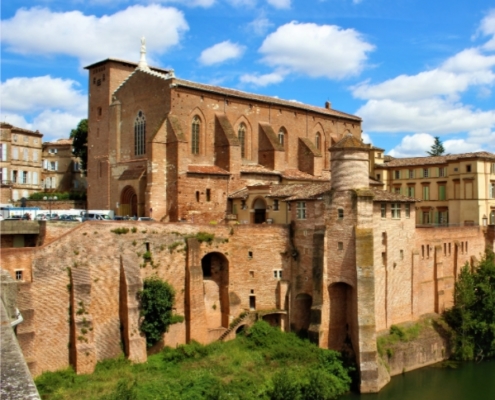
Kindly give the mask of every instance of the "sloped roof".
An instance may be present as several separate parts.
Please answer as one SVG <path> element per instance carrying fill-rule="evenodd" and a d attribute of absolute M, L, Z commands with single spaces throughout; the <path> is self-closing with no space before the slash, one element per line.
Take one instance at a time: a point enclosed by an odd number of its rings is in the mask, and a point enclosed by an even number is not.
<path fill-rule="evenodd" d="M 328 178 L 322 177 L 317 177 L 301 171 L 297 169 L 286 169 L 288 170 L 284 170 L 281 174 L 284 179 L 293 180 L 301 180 L 324 181 L 328 181 Z"/>
<path fill-rule="evenodd" d="M 124 171 L 119 178 L 119 180 L 132 180 L 139 179 L 144 175 L 145 171 L 145 167 L 133 167 L 135 168 L 130 168 Z"/>
<path fill-rule="evenodd" d="M 259 164 L 246 164 L 241 166 L 240 171 L 242 173 L 247 174 L 251 173 L 256 174 L 258 174 L 281 175 L 282 174 L 278 171 L 272 170 L 265 167 Z"/>
<path fill-rule="evenodd" d="M 44 142 L 43 144 L 44 146 L 48 145 L 53 146 L 62 146 L 71 145 L 72 147 L 73 141 L 72 139 L 57 139 L 59 140 L 48 142 Z"/>
<path fill-rule="evenodd" d="M 211 165 L 189 165 L 188 168 L 187 173 L 201 174 L 220 175 L 229 175 L 231 174 L 227 171 L 217 166 Z"/>
<path fill-rule="evenodd" d="M 403 203 L 408 202 L 420 202 L 421 200 L 399 194 L 389 192 L 376 188 L 370 188 L 374 195 L 373 201 L 378 202 L 399 202 Z"/>
<path fill-rule="evenodd" d="M 353 148 L 356 149 L 364 149 L 369 150 L 371 145 L 365 144 L 359 139 L 355 137 L 351 134 L 347 134 L 340 140 L 336 143 L 330 147 L 330 151 L 335 150 L 346 148 L 349 149 Z"/>
<path fill-rule="evenodd" d="M 377 165 L 374 167 L 378 169 L 389 168 L 401 167 L 408 166 L 415 166 L 432 165 L 445 164 L 449 162 L 467 158 L 471 158 L 486 159 L 495 160 L 495 154 L 484 151 L 479 152 L 463 153 L 460 154 L 441 156 L 414 157 L 410 158 L 395 158 L 383 164 Z"/>

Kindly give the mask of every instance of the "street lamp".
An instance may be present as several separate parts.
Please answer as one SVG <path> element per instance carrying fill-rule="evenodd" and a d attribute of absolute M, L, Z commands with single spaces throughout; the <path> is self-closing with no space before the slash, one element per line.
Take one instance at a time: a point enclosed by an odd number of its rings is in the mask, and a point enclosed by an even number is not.
<path fill-rule="evenodd" d="M 57 196 L 44 196 L 43 199 L 44 201 L 48 201 L 49 202 L 49 206 L 50 218 L 51 220 L 52 210 L 52 202 L 58 200 Z"/>

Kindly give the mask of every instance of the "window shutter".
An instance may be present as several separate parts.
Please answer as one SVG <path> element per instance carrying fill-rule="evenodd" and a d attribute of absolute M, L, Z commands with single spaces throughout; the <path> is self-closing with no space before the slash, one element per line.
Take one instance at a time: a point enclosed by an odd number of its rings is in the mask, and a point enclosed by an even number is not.
<path fill-rule="evenodd" d="M 5 143 L 3 144 L 2 145 L 2 161 L 7 161 L 7 144 Z"/>
<path fill-rule="evenodd" d="M 55 164 L 55 169 L 53 170 L 58 171 L 58 161 L 56 161 Z"/>
<path fill-rule="evenodd" d="M 31 184 L 31 173 L 29 170 L 27 173 L 27 184 Z"/>
<path fill-rule="evenodd" d="M 419 174 L 421 179 L 422 178 L 424 177 L 424 172 L 423 174 L 424 171 L 421 167 L 420 172 Z"/>
<path fill-rule="evenodd" d="M 38 174 L 37 172 L 33 172 L 33 182 L 31 182 L 35 185 L 39 184 L 38 183 Z"/>
<path fill-rule="evenodd" d="M 2 167 L 2 179 L 4 180 L 8 180 L 8 170 L 5 166 L 3 169 Z"/>
<path fill-rule="evenodd" d="M 45 159 L 43 159 L 43 169 L 48 169 L 47 160 Z"/>

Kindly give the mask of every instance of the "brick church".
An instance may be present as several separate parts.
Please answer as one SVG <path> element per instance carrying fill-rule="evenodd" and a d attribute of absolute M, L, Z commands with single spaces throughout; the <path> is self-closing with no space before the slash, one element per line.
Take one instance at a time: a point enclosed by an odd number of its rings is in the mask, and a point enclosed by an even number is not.
<path fill-rule="evenodd" d="M 328 101 L 323 108 L 177 79 L 173 71 L 151 68 L 146 64 L 143 48 L 139 65 L 113 59 L 108 59 L 88 66 L 89 75 L 88 198 L 90 209 L 113 209 L 117 215 L 150 216 L 159 221 L 191 221 L 198 222 L 223 221 L 228 214 L 233 214 L 229 195 L 248 186 L 294 183 L 310 183 L 328 181 L 330 174 L 330 154 L 327 149 L 346 135 L 361 138 L 361 118 L 332 109 Z M 255 204 L 251 222 L 263 222 L 270 217 L 267 202 L 260 201 Z"/>
<path fill-rule="evenodd" d="M 486 248 L 495 249 L 495 225 L 417 225 L 417 216 L 419 199 L 383 190 L 383 184 L 370 177 L 374 154 L 383 152 L 361 142 L 361 118 L 332 109 L 329 102 L 322 108 L 178 79 L 172 71 L 147 66 L 143 47 L 139 64 L 109 58 L 89 66 L 88 205 L 90 209 L 113 209 L 117 215 L 152 216 L 157 222 L 85 222 L 62 234 L 59 225 L 46 224 L 46 243 L 39 247 L 2 249 L 2 268 L 23 279 L 19 284 L 19 309 L 25 321 L 17 327 L 17 338 L 33 375 L 73 365 L 78 373 L 91 373 L 98 361 L 122 354 L 134 362 L 144 362 L 147 356 L 145 339 L 139 332 L 140 317 L 137 296 L 145 278 L 155 275 L 168 282 L 177 290 L 174 312 L 185 317 L 183 323 L 172 325 L 161 343 L 172 347 L 193 340 L 203 343 L 232 338 L 246 322 L 237 318 L 245 312 L 251 318 L 262 318 L 284 330 L 303 333 L 321 347 L 350 351 L 357 361 L 361 392 L 378 392 L 393 375 L 441 360 L 446 357 L 441 341 L 428 342 L 405 355 L 388 369 L 378 353 L 376 337 L 394 325 L 419 320 L 425 315 L 439 314 L 452 304 L 454 286 L 463 265 L 474 267 Z M 215 236 L 207 243 L 198 239 L 198 231 Z M 152 254 L 153 264 L 143 259 L 143 253 Z"/>

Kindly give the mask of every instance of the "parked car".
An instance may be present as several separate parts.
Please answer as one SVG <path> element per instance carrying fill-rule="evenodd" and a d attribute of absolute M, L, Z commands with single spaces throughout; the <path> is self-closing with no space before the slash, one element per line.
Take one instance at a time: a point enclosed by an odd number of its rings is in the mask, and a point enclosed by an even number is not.
<path fill-rule="evenodd" d="M 83 216 L 83 221 L 106 221 L 110 221 L 111 219 L 109 216 L 104 214 L 88 213 Z"/>
<path fill-rule="evenodd" d="M 149 217 L 140 217 L 139 216 L 138 221 L 146 221 L 150 222 L 151 221 L 156 221 L 153 218 Z"/>

